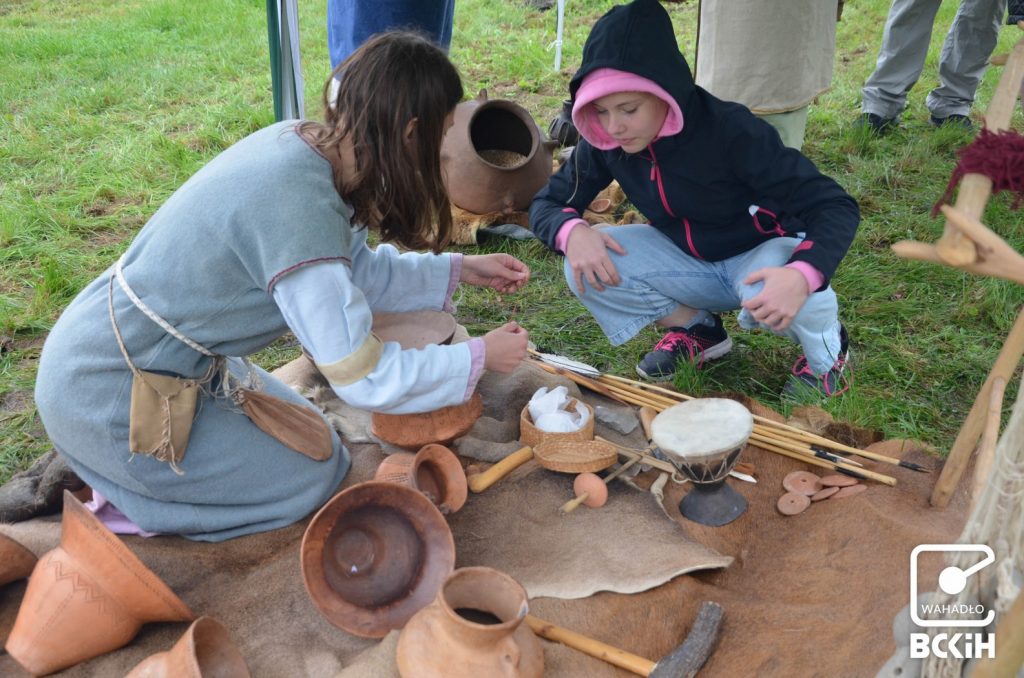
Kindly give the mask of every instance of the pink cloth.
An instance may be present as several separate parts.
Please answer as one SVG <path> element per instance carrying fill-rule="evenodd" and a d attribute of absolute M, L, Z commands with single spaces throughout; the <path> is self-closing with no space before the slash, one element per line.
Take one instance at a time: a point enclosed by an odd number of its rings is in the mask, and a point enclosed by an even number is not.
<path fill-rule="evenodd" d="M 602 150 L 611 150 L 620 146 L 602 127 L 591 104 L 602 97 L 618 92 L 643 92 L 655 95 L 667 104 L 669 110 L 658 137 L 671 136 L 682 131 L 684 124 L 683 115 L 678 103 L 670 94 L 652 80 L 627 72 L 609 68 L 601 68 L 593 71 L 586 76 L 576 93 L 572 113 L 573 122 L 580 134 L 593 146 Z"/>
<path fill-rule="evenodd" d="M 799 271 L 806 279 L 808 286 L 808 292 L 813 293 L 821 286 L 824 281 L 824 275 L 809 263 L 804 261 L 797 261 L 786 264 L 785 268 L 791 268 Z"/>
<path fill-rule="evenodd" d="M 567 221 L 560 227 L 555 239 L 555 245 L 556 249 L 564 254 L 566 249 L 567 244 L 570 233 L 576 225 L 580 225 L 589 226 L 588 222 L 581 218 L 576 217 Z"/>
<path fill-rule="evenodd" d="M 127 534 L 145 537 L 157 536 L 159 533 L 145 531 L 132 521 L 97 491 L 92 488 L 92 499 L 84 504 L 106 527 L 116 534 Z"/>

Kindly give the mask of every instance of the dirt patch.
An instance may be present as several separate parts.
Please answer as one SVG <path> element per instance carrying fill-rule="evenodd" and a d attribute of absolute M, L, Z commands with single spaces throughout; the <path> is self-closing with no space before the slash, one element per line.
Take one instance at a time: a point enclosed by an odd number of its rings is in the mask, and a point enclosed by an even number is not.
<path fill-rule="evenodd" d="M 25 411 L 31 408 L 34 401 L 31 391 L 25 390 L 16 390 L 0 395 L 0 420 L 6 419 L 9 414 L 17 414 Z"/>

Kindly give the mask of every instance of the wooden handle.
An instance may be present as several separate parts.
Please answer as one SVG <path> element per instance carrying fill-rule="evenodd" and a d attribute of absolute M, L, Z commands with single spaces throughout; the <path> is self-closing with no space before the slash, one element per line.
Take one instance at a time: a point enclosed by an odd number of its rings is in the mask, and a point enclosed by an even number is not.
<path fill-rule="evenodd" d="M 645 437 L 648 442 L 650 442 L 652 438 L 652 430 L 651 426 L 654 418 L 657 414 L 657 411 L 652 407 L 644 404 L 639 411 L 639 415 Z"/>
<path fill-rule="evenodd" d="M 648 676 L 655 667 L 655 662 L 627 652 L 553 624 L 528 614 L 525 619 L 535 634 L 548 640 L 560 643 L 640 676 Z"/>
<path fill-rule="evenodd" d="M 509 455 L 480 474 L 474 474 L 467 477 L 467 483 L 470 490 L 475 493 L 481 493 L 516 468 L 533 458 L 533 451 L 531 447 L 526 446 Z"/>

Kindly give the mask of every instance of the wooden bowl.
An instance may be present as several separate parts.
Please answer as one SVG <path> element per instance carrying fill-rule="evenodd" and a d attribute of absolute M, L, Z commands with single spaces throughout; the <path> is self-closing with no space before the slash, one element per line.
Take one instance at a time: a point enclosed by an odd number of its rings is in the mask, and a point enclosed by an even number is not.
<path fill-rule="evenodd" d="M 483 411 L 482 401 L 478 393 L 474 393 L 472 397 L 464 403 L 424 413 L 394 415 L 379 413 L 372 413 L 371 432 L 380 440 L 400 447 L 418 450 L 424 446 L 433 443 L 445 445 L 470 430 Z"/>

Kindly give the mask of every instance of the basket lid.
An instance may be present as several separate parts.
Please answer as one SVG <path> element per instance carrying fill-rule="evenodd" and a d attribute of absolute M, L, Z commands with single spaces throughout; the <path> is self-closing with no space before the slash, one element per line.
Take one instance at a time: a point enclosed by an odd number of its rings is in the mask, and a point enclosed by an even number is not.
<path fill-rule="evenodd" d="M 608 468 L 616 463 L 618 456 L 615 446 L 610 443 L 599 440 L 575 441 L 559 441 L 549 440 L 537 444 L 533 447 L 534 457 L 541 466 L 547 469 L 560 472 L 572 473 L 595 472 Z"/>

